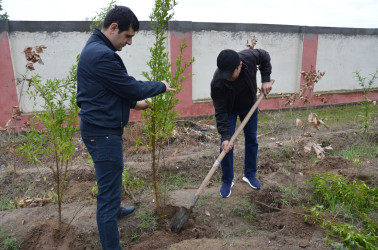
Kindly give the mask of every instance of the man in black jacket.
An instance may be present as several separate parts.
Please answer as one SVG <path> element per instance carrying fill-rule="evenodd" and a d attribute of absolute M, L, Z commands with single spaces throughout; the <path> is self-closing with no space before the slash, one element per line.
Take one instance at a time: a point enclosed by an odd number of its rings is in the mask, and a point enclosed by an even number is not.
<path fill-rule="evenodd" d="M 233 50 L 226 49 L 220 52 L 217 58 L 217 69 L 214 74 L 211 84 L 211 95 L 215 111 L 217 129 L 221 136 L 221 150 L 228 152 L 225 156 L 221 163 L 222 171 L 222 185 L 220 189 L 220 195 L 225 198 L 231 196 L 231 189 L 234 184 L 233 180 L 234 176 L 233 167 L 233 144 L 229 141 L 235 131 L 237 115 L 242 122 L 245 117 L 256 100 L 257 86 L 256 80 L 257 66 L 261 73 L 262 85 L 262 91 L 266 95 L 271 91 L 272 83 L 270 82 L 271 66 L 269 53 L 264 50 L 258 49 L 246 49 L 238 53 Z M 262 186 L 256 177 L 257 165 L 257 153 L 258 149 L 257 134 L 258 110 L 256 110 L 244 128 L 245 144 L 245 157 L 244 176 L 242 180 L 248 183 L 251 188 L 258 190 Z"/>
<path fill-rule="evenodd" d="M 79 113 L 81 120 L 80 128 L 82 137 L 94 163 L 98 189 L 97 200 L 97 221 L 100 238 L 103 249 L 120 249 L 117 219 L 127 217 L 133 214 L 135 209 L 133 206 L 121 207 L 121 194 L 123 163 L 122 137 L 124 126 L 128 123 L 130 108 L 142 110 L 150 107 L 144 99 L 172 90 L 166 82 L 150 81 L 138 81 L 128 74 L 122 60 L 116 51 L 121 51 L 124 46 L 132 44 L 132 39 L 139 28 L 139 20 L 129 8 L 122 6 L 116 6 L 106 15 L 101 32 L 96 28 L 82 51 L 78 66 L 78 75 L 77 104 L 81 109 Z"/>

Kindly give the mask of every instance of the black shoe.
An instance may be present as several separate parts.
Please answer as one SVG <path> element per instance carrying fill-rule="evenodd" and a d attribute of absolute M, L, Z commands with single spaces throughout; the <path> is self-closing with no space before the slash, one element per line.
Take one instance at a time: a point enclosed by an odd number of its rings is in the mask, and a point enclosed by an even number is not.
<path fill-rule="evenodd" d="M 118 215 L 118 219 L 126 218 L 131 216 L 133 215 L 135 211 L 135 207 L 133 206 L 127 206 L 125 207 L 120 207 L 119 213 Z"/>

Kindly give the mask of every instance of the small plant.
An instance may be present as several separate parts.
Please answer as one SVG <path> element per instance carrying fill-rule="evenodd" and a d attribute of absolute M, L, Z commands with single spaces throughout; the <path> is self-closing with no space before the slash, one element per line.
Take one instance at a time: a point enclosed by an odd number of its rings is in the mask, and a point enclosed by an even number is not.
<path fill-rule="evenodd" d="M 292 204 L 291 203 L 292 200 L 297 200 L 298 198 L 299 191 L 299 187 L 298 186 L 294 187 L 288 186 L 283 186 L 279 189 L 281 189 L 282 195 L 282 203 L 286 205 Z"/>
<path fill-rule="evenodd" d="M 378 77 L 378 68 L 375 73 L 371 74 L 370 75 L 370 79 L 367 79 L 367 77 L 363 77 L 358 70 L 355 72 L 355 76 L 357 79 L 359 84 L 362 88 L 363 92 L 364 101 L 362 102 L 363 110 L 362 114 L 359 116 L 363 118 L 363 127 L 362 125 L 363 133 L 366 134 L 369 130 L 371 125 L 370 124 L 372 108 L 371 107 L 373 103 L 373 101 L 369 99 L 369 94 L 371 93 L 373 84 Z"/>
<path fill-rule="evenodd" d="M 140 179 L 136 177 L 133 177 L 130 175 L 129 168 L 125 168 L 123 171 L 122 176 L 122 184 L 125 192 L 129 195 L 130 195 L 134 202 L 136 202 L 136 200 L 133 193 L 137 189 L 142 187 L 143 185 L 143 180 Z"/>
<path fill-rule="evenodd" d="M 333 237 L 340 236 L 343 240 L 345 245 L 352 248 L 372 249 L 376 249 L 378 226 L 376 222 L 370 219 L 369 213 L 372 211 L 377 211 L 378 207 L 377 199 L 378 189 L 368 187 L 364 182 L 356 180 L 349 180 L 348 178 L 339 176 L 332 173 L 327 173 L 319 175 L 312 175 L 307 183 L 313 184 L 314 190 L 309 200 L 318 202 L 311 208 L 311 213 L 315 221 L 319 222 L 329 235 Z"/>
<path fill-rule="evenodd" d="M 16 207 L 16 206 L 13 200 L 11 200 L 13 199 L 6 196 L 2 196 L 4 197 L 0 198 L 0 211 L 9 210 L 15 209 Z"/>
<path fill-rule="evenodd" d="M 157 222 L 157 218 L 154 214 L 153 211 L 147 209 L 143 209 L 138 213 L 137 213 L 135 217 L 140 221 L 138 227 L 141 232 L 145 232 L 150 233 L 156 230 L 158 226 Z"/>
<path fill-rule="evenodd" d="M 0 230 L 0 248 L 6 250 L 16 250 L 21 249 L 21 243 L 18 242 L 16 237 L 15 237 L 11 234 L 3 230 Z"/>
<path fill-rule="evenodd" d="M 95 186 L 92 187 L 91 192 L 93 197 L 96 197 L 98 192 L 97 180 L 95 183 Z"/>
<path fill-rule="evenodd" d="M 77 65 L 73 65 L 66 79 L 47 79 L 45 83 L 42 83 L 41 77 L 37 74 L 33 76 L 29 82 L 33 88 L 28 91 L 30 98 L 34 100 L 34 105 L 37 106 L 37 99 L 42 100 L 41 106 L 43 110 L 32 117 L 30 123 L 27 127 L 28 131 L 25 137 L 25 143 L 16 150 L 29 161 L 37 164 L 44 167 L 43 159 L 50 158 L 46 162 L 47 167 L 52 171 L 54 180 L 56 185 L 55 191 L 57 195 L 59 222 L 59 229 L 61 229 L 62 215 L 62 206 L 64 189 L 66 186 L 66 178 L 68 169 L 75 151 L 74 136 L 78 129 L 78 120 L 77 115 L 79 109 L 76 104 L 76 79 Z M 29 52 L 33 55 L 36 53 Z"/>
<path fill-rule="evenodd" d="M 243 199 L 245 200 L 238 201 L 238 202 L 235 207 L 232 208 L 232 210 L 234 214 L 239 216 L 250 221 L 253 221 L 254 219 L 254 213 L 256 213 L 258 211 L 256 205 L 252 203 L 250 203 L 248 199 Z"/>

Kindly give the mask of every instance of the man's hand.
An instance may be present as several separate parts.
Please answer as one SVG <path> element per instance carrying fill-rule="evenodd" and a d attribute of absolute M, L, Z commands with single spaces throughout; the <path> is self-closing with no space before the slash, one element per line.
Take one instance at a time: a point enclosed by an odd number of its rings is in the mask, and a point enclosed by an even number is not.
<path fill-rule="evenodd" d="M 162 84 L 163 82 L 166 86 L 166 92 L 172 92 L 176 91 L 176 89 L 170 88 L 169 84 L 165 81 L 163 79 Z"/>
<path fill-rule="evenodd" d="M 135 106 L 134 109 L 137 110 L 144 110 L 152 107 L 150 106 L 152 105 L 150 105 L 144 100 L 140 101 L 138 101 Z"/>
<path fill-rule="evenodd" d="M 272 88 L 272 81 L 268 82 L 263 82 L 262 85 L 262 91 L 265 96 L 269 94 Z"/>
<path fill-rule="evenodd" d="M 234 145 L 227 140 L 226 140 L 222 142 L 222 150 L 226 152 L 227 153 L 232 149 Z"/>

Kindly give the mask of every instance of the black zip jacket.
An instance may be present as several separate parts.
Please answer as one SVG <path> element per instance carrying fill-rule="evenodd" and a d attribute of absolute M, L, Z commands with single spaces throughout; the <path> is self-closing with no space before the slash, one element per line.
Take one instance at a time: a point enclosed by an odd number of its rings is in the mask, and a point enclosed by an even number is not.
<path fill-rule="evenodd" d="M 154 81 L 138 81 L 133 77 L 128 75 L 125 65 L 112 44 L 100 30 L 95 29 L 82 51 L 78 65 L 78 72 L 77 79 L 78 83 L 77 90 L 77 105 L 81 108 L 79 115 L 82 120 L 88 123 L 99 127 L 113 129 L 122 128 L 128 123 L 130 108 L 135 108 L 136 102 L 157 95 L 166 91 L 166 87 L 162 82 Z"/>
<path fill-rule="evenodd" d="M 236 82 L 240 83 L 242 80 L 249 88 L 253 99 L 251 104 L 254 104 L 256 100 L 257 86 L 256 80 L 257 66 L 259 67 L 262 82 L 269 82 L 272 68 L 270 61 L 270 56 L 267 51 L 260 49 L 246 49 L 238 53 L 243 64 L 241 72 L 235 82 L 232 82 L 219 78 L 218 70 L 215 71 L 211 84 L 211 96 L 215 110 L 215 116 L 217 125 L 217 129 L 221 136 L 222 140 L 230 140 L 231 136 L 230 131 L 228 115 L 234 110 L 235 99 L 238 97 L 235 92 L 232 84 Z"/>

